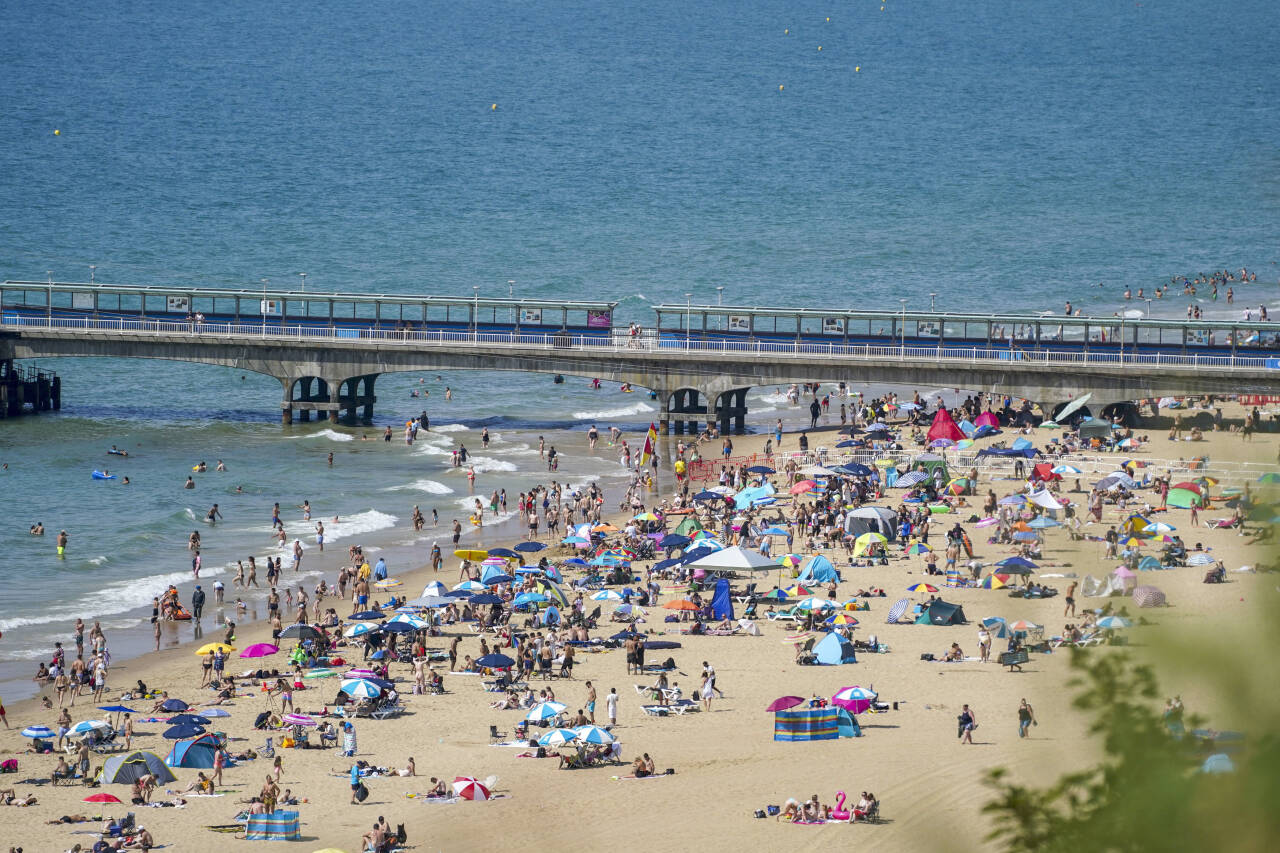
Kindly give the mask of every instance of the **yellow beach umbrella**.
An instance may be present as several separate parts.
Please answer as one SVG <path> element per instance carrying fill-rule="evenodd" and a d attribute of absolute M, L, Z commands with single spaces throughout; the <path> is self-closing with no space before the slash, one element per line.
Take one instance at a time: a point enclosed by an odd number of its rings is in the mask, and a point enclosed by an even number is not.
<path fill-rule="evenodd" d="M 887 544 L 887 538 L 881 534 L 873 532 L 868 532 L 862 534 L 855 539 L 854 544 L 853 556 L 860 556 L 876 544 Z"/>
<path fill-rule="evenodd" d="M 235 647 L 221 643 L 208 643 L 196 650 L 195 655 L 200 656 L 213 653 L 219 649 L 225 654 L 229 654 L 235 651 Z"/>

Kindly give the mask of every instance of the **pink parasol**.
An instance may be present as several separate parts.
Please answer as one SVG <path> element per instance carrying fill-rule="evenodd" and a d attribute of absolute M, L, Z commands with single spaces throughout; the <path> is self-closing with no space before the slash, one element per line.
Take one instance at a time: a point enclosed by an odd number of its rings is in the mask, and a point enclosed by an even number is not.
<path fill-rule="evenodd" d="M 240 653 L 239 657 L 244 658 L 255 658 L 267 656 L 279 652 L 279 648 L 273 644 L 265 643 L 257 643 L 246 648 Z"/>
<path fill-rule="evenodd" d="M 783 711 L 805 703 L 807 700 L 798 696 L 785 696 L 777 698 L 767 706 L 766 711 L 771 712 Z"/>

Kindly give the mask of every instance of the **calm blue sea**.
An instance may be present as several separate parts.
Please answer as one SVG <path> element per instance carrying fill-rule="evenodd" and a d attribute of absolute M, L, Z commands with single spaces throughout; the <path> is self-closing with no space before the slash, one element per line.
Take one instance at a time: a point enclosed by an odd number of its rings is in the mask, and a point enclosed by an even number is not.
<path fill-rule="evenodd" d="M 1236 289 L 1238 303 L 1273 303 L 1280 295 L 1280 45 L 1273 0 L 1032 3 L 874 2 L 427 3 L 307 4 L 120 2 L 84 3 L 5 3 L 0 70 L 0 277 L 81 280 L 129 283 L 294 287 L 361 291 L 506 295 L 616 298 L 624 319 L 648 319 L 650 302 L 694 300 L 746 304 L 927 307 L 932 292 L 940 308 L 1060 309 L 1063 300 L 1110 314 L 1125 286 L 1151 288 L 1176 274 L 1250 267 L 1261 283 Z M 427 388 L 433 421 L 459 427 L 424 446 L 360 442 L 360 430 L 278 426 L 278 385 L 256 376 L 176 364 L 61 362 L 67 407 L 60 416 L 0 423 L 4 510 L 0 514 L 0 690 L 14 696 L 31 686 L 13 683 L 80 614 L 121 633 L 138 624 L 151 595 L 189 570 L 186 536 L 214 500 L 228 520 L 206 534 L 205 576 L 252 552 L 264 557 L 272 501 L 291 507 L 308 497 L 322 514 L 348 520 L 339 540 L 385 548 L 406 566 L 430 547 L 404 529 L 413 503 L 459 513 L 466 482 L 441 464 L 450 440 L 475 441 L 485 423 L 498 435 L 479 486 L 516 492 L 538 480 L 537 435 L 572 447 L 561 478 L 622 478 L 615 457 L 585 458 L 580 434 L 590 420 L 639 427 L 650 419 L 647 398 L 516 375 L 387 376 L 378 382 L 380 424 L 421 410 L 412 388 Z M 34 520 L 72 532 L 72 555 L 62 563 L 25 531 Z M 136 453 L 112 468 L 134 479 L 129 489 L 88 479 L 112 443 Z M 231 472 L 201 476 L 195 494 L 178 489 L 194 462 L 220 458 Z M 771 423 L 772 389 L 757 389 L 751 405 Z M 310 565 L 333 573 L 337 553 Z M 1162 306 L 1170 314 L 1186 309 L 1181 295 Z"/>

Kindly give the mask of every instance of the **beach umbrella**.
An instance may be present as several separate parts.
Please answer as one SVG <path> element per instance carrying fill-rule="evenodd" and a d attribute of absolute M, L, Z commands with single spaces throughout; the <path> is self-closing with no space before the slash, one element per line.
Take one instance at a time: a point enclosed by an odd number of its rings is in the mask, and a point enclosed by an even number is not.
<path fill-rule="evenodd" d="M 487 591 L 487 587 L 483 584 L 477 581 L 472 580 L 468 580 L 455 585 L 452 589 L 453 592 L 479 593 Z"/>
<path fill-rule="evenodd" d="M 687 611 L 691 611 L 699 609 L 699 605 L 688 599 L 673 599 L 664 603 L 662 608 L 667 609 Z"/>
<path fill-rule="evenodd" d="M 296 639 L 300 641 L 313 640 L 318 640 L 322 638 L 321 632 L 317 629 L 309 625 L 301 624 L 293 624 L 285 628 L 280 635 L 280 639 Z"/>
<path fill-rule="evenodd" d="M 1146 526 L 1143 530 L 1144 534 L 1157 535 L 1174 532 L 1177 528 L 1164 522 L 1154 522 Z"/>
<path fill-rule="evenodd" d="M 856 618 L 846 613 L 842 612 L 834 615 L 825 620 L 823 624 L 840 626 L 841 625 L 856 625 L 860 623 Z"/>
<path fill-rule="evenodd" d="M 939 589 L 923 582 L 917 582 L 907 588 L 907 591 L 919 593 L 937 593 Z"/>
<path fill-rule="evenodd" d="M 788 567 L 795 567 L 800 565 L 807 558 L 803 555 L 797 554 L 785 554 L 778 557 L 777 562 L 781 565 Z"/>
<path fill-rule="evenodd" d="M 87 720 L 74 724 L 69 730 L 70 734 L 77 735 L 87 734 L 94 731 L 109 731 L 113 728 L 107 722 L 99 720 Z"/>
<path fill-rule="evenodd" d="M 424 608 L 438 608 L 445 607 L 454 602 L 458 599 L 444 595 L 427 595 L 420 598 L 407 602 L 412 606 Z"/>
<path fill-rule="evenodd" d="M 1129 537 L 1119 543 L 1119 544 L 1127 548 L 1139 548 L 1148 543 L 1147 542 L 1137 537 Z"/>
<path fill-rule="evenodd" d="M 356 698 L 366 699 L 375 698 L 381 695 L 382 689 L 378 685 L 367 679 L 352 679 L 342 682 L 340 687 L 340 691 Z"/>
<path fill-rule="evenodd" d="M 878 696 L 877 692 L 855 685 L 842 688 L 832 695 L 831 704 L 844 708 L 854 714 L 864 713 L 869 708 Z"/>
<path fill-rule="evenodd" d="M 376 674 L 372 670 L 363 668 L 353 668 L 344 673 L 344 678 L 350 679 L 361 678 L 371 679 L 376 678 Z"/>
<path fill-rule="evenodd" d="M 403 586 L 403 581 L 395 578 L 390 578 L 377 581 L 373 585 L 375 589 L 382 590 L 394 589 Z"/>
<path fill-rule="evenodd" d="M 344 636 L 348 638 L 353 638 L 363 636 L 376 631 L 380 630 L 381 626 L 370 622 L 359 622 L 348 627 L 344 632 Z"/>
<path fill-rule="evenodd" d="M 430 583 L 425 586 L 421 594 L 423 598 L 435 596 L 446 596 L 449 590 L 444 584 L 437 580 Z"/>
<path fill-rule="evenodd" d="M 232 715 L 227 711 L 221 708 L 212 708 L 204 709 L 202 716 L 213 718 L 228 718 Z"/>
<path fill-rule="evenodd" d="M 515 665 L 516 661 L 509 656 L 499 653 L 492 653 L 482 656 L 475 660 L 475 664 L 481 667 L 493 669 L 504 669 L 509 668 Z"/>
<path fill-rule="evenodd" d="M 526 592 L 515 597 L 512 602 L 513 606 L 517 607 L 547 602 L 549 599 L 546 595 L 536 592 Z M 596 593 L 591 598 L 599 600 Z M 614 593 L 620 601 L 621 595 Z"/>
<path fill-rule="evenodd" d="M 929 553 L 931 553 L 933 549 L 922 542 L 914 542 L 908 546 L 905 553 L 909 555 L 919 555 Z"/>
<path fill-rule="evenodd" d="M 307 727 L 314 727 L 318 725 L 317 721 L 309 715 L 297 713 L 290 713 L 282 716 L 282 722 L 288 725 Z"/>
<path fill-rule="evenodd" d="M 1106 629 L 1119 629 L 1131 627 L 1133 625 L 1132 621 L 1124 617 L 1118 616 L 1105 616 L 1097 620 L 1097 626 Z"/>
<path fill-rule="evenodd" d="M 809 596 L 813 594 L 812 590 L 799 583 L 797 583 L 782 591 L 786 597 L 794 597 L 798 598 L 804 596 Z"/>
<path fill-rule="evenodd" d="M 967 449 L 975 445 L 975 441 L 971 438 L 965 438 L 957 441 L 955 447 L 958 449 Z"/>
<path fill-rule="evenodd" d="M 422 630 L 430 627 L 431 623 L 427 620 L 411 614 L 403 613 L 388 621 L 387 625 L 400 624 L 405 624 L 415 630 Z"/>
<path fill-rule="evenodd" d="M 113 713 L 135 713 L 134 709 L 121 705 L 114 705 L 110 706 L 98 706 L 96 710 L 101 710 Z"/>
<path fill-rule="evenodd" d="M 393 620 L 380 627 L 382 631 L 389 633 L 404 634 L 417 632 L 418 628 L 408 622 Z"/>
<path fill-rule="evenodd" d="M 619 592 L 609 589 L 601 589 L 592 595 L 590 599 L 598 601 L 620 601 L 624 598 Z"/>
<path fill-rule="evenodd" d="M 114 795 L 107 793 L 95 793 L 81 800 L 86 803 L 109 804 L 122 804 L 122 801 Z"/>
<path fill-rule="evenodd" d="M 768 712 L 776 712 L 790 709 L 805 703 L 807 700 L 798 696 L 783 696 L 774 700 L 764 709 Z"/>
<path fill-rule="evenodd" d="M 225 654 L 229 654 L 235 651 L 235 647 L 221 643 L 208 643 L 196 650 L 195 655 L 202 656 L 213 653 L 220 650 Z"/>
<path fill-rule="evenodd" d="M 828 599 L 822 599 L 815 597 L 809 597 L 797 603 L 796 608 L 802 610 L 823 610 L 836 609 L 840 606 Z"/>
<path fill-rule="evenodd" d="M 1269 472 L 1258 477 L 1257 482 L 1261 484 L 1280 484 L 1280 473 L 1273 472 Z"/>
<path fill-rule="evenodd" d="M 1030 530 L 1014 532 L 1011 538 L 1016 541 L 1036 541 L 1039 539 L 1039 535 L 1035 532 Z"/>
<path fill-rule="evenodd" d="M 203 726 L 191 724 L 183 724 L 174 726 L 166 730 L 163 734 L 164 739 L 177 740 L 181 740 L 199 736 L 205 734 L 206 730 Z"/>
<path fill-rule="evenodd" d="M 1051 473 L 1062 475 L 1079 475 L 1084 473 L 1082 470 L 1074 466 L 1065 463 L 1052 467 Z"/>
<path fill-rule="evenodd" d="M 817 488 L 817 483 L 813 480 L 807 479 L 796 482 L 790 489 L 790 494 L 795 495 L 803 494 Z"/>
<path fill-rule="evenodd" d="M 1035 529 L 1046 529 L 1054 527 L 1061 526 L 1061 523 L 1045 516 L 1039 516 L 1027 523 L 1029 527 Z"/>
<path fill-rule="evenodd" d="M 23 737 L 35 739 L 49 739 L 57 737 L 57 733 L 51 729 L 45 726 L 30 726 L 25 728 L 20 732 Z"/>
<path fill-rule="evenodd" d="M 760 465 L 755 465 L 747 468 L 748 473 L 770 475 L 776 473 L 775 469 L 768 466 Z"/>
<path fill-rule="evenodd" d="M 560 544 L 569 544 L 583 546 L 589 544 L 589 540 L 578 536 L 570 536 L 562 539 Z"/>
<path fill-rule="evenodd" d="M 519 559 L 520 555 L 515 550 L 504 548 L 496 548 L 488 550 L 488 557 L 500 557 L 512 559 Z"/>
<path fill-rule="evenodd" d="M 472 549 L 459 549 L 454 551 L 454 555 L 460 559 L 470 561 L 476 562 L 484 560 L 489 554 L 488 550 Z"/>
<path fill-rule="evenodd" d="M 904 474 L 897 479 L 893 484 L 895 488 L 911 488 L 924 482 L 929 478 L 923 471 L 913 471 Z"/>
<path fill-rule="evenodd" d="M 368 611 L 362 611 L 351 614 L 348 618 L 354 620 L 363 621 L 387 619 L 387 614 L 377 610 L 370 610 Z"/>
<path fill-rule="evenodd" d="M 853 557 L 860 556 L 876 544 L 885 545 L 888 541 L 884 535 L 874 532 L 867 532 L 858 536 L 854 541 Z"/>
<path fill-rule="evenodd" d="M 1230 773 L 1235 771 L 1235 766 L 1230 757 L 1227 753 L 1216 753 L 1205 759 L 1201 766 L 1200 772 L 1209 774 Z"/>
<path fill-rule="evenodd" d="M 457 777 L 452 784 L 455 795 L 459 798 L 476 801 L 489 800 L 492 795 L 489 789 L 482 783 L 474 778 L 466 777 Z"/>
<path fill-rule="evenodd" d="M 1039 569 L 1038 565 L 1022 557 L 1017 556 L 1013 556 L 997 562 L 995 565 L 1001 567 L 1006 573 L 1028 574 L 1030 571 L 1015 571 L 1019 569 L 1034 570 Z"/>
<path fill-rule="evenodd" d="M 999 499 L 999 504 L 1004 505 L 1018 505 L 1020 506 L 1026 503 L 1026 497 L 1021 494 L 1013 494 Z"/>
<path fill-rule="evenodd" d="M 280 651 L 279 647 L 268 643 L 258 643 L 250 646 L 245 649 L 240 653 L 239 657 L 244 658 L 255 658 L 267 656 L 276 653 Z"/>
<path fill-rule="evenodd" d="M 1018 632 L 1022 632 L 1041 629 L 1041 626 L 1027 620 L 1019 620 L 1008 625 L 1008 629 Z"/>
<path fill-rule="evenodd" d="M 190 706 L 184 701 L 174 698 L 170 698 L 161 705 L 161 710 L 169 712 L 180 712 L 188 710 Z"/>
<path fill-rule="evenodd" d="M 999 575 L 993 573 L 983 578 L 979 585 L 982 589 L 1000 589 L 1006 587 L 1006 578 L 1003 578 Z"/>
<path fill-rule="evenodd" d="M 606 522 L 604 523 L 598 524 L 591 527 L 591 533 L 607 533 L 618 532 L 619 528 L 612 524 Z"/>
<path fill-rule="evenodd" d="M 979 520 L 975 525 L 976 528 L 985 528 L 996 525 L 998 523 L 998 519 L 993 516 L 989 516 Z"/>
<path fill-rule="evenodd" d="M 486 605 L 501 604 L 504 600 L 500 597 L 491 593 L 483 593 L 471 596 L 468 600 L 473 604 L 480 605 Z"/>
<path fill-rule="evenodd" d="M 544 550 L 547 546 L 542 543 L 531 541 L 525 541 L 515 545 L 514 550 L 519 552 L 530 553 L 535 553 Z"/>
<path fill-rule="evenodd" d="M 614 743 L 617 738 L 605 729 L 594 725 L 588 725 L 579 727 L 575 729 L 575 739 L 582 743 L 597 745 L 605 745 Z"/>
<path fill-rule="evenodd" d="M 538 738 L 538 745 L 546 747 L 559 747 L 571 742 L 575 739 L 576 733 L 573 729 L 563 728 L 553 728 Z"/>
<path fill-rule="evenodd" d="M 184 712 L 168 719 L 168 723 L 172 726 L 187 724 L 201 726 L 210 724 L 211 720 L 209 717 L 201 714 L 189 713 Z"/>
<path fill-rule="evenodd" d="M 658 520 L 658 516 L 651 512 L 645 512 L 634 516 L 632 520 L 649 521 L 654 521 Z"/>
<path fill-rule="evenodd" d="M 539 703 L 531 708 L 525 718 L 526 720 L 534 722 L 539 722 L 552 719 L 566 710 L 566 705 L 553 701 Z"/>
<path fill-rule="evenodd" d="M 933 448 L 947 448 L 954 445 L 954 441 L 946 438 L 938 438 L 929 442 L 929 446 Z"/>

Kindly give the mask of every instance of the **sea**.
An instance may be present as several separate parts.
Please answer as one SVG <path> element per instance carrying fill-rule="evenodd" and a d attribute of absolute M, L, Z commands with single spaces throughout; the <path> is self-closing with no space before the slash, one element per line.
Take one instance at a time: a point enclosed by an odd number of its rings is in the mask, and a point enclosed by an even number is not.
<path fill-rule="evenodd" d="M 1175 276 L 1249 268 L 1259 281 L 1236 286 L 1233 306 L 1201 289 L 1193 299 L 1212 317 L 1280 300 L 1280 35 L 1273 0 L 1209 4 L 1180 0 L 955 3 L 932 0 L 669 2 L 625 3 L 386 0 L 368 3 L 7 2 L 0 65 L 0 277 L 151 285 L 298 288 L 363 292 L 618 300 L 618 321 L 652 321 L 651 305 L 662 302 L 855 308 L 1060 311 L 1065 300 L 1094 315 L 1125 309 L 1122 291 L 1151 290 Z M 202 533 L 202 584 L 230 583 L 235 561 L 278 553 L 270 537 L 271 505 L 280 502 L 288 536 L 309 546 L 296 584 L 331 578 L 351 543 L 387 558 L 393 573 L 419 565 L 473 498 L 448 453 L 461 442 L 475 455 L 478 495 L 505 488 L 510 500 L 535 483 L 603 484 L 614 495 L 628 479 L 613 447 L 587 452 L 585 428 L 619 426 L 634 443 L 658 409 L 644 392 L 500 372 L 400 374 L 380 378 L 375 427 L 279 423 L 279 384 L 239 371 L 159 361 L 49 360 L 64 381 L 61 413 L 0 421 L 0 696 L 16 700 L 35 691 L 30 675 L 79 617 L 101 621 L 118 661 L 147 650 L 151 598 L 173 582 L 187 601 L 193 584 L 187 536 Z M 752 389 L 752 427 L 802 418 L 774 388 Z M 330 533 L 323 556 L 297 506 L 307 499 Z M 410 447 L 398 426 L 425 409 L 434 429 Z M 1189 303 L 1179 287 L 1143 310 L 1182 317 Z M 440 527 L 411 531 L 413 506 L 439 511 Z M 197 625 L 165 625 L 165 646 L 193 638 Z M 561 470 L 547 473 L 539 439 L 561 452 Z M 483 528 L 489 539 L 517 537 L 511 520 Z M 66 559 L 57 559 L 52 536 L 64 528 L 71 539 Z M 263 589 L 245 595 L 248 616 L 261 615 Z M 213 527 L 200 521 L 215 502 L 225 518 Z M 91 480 L 103 468 L 132 482 Z"/>

